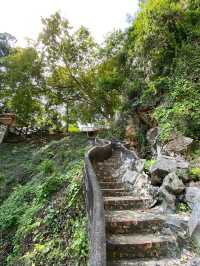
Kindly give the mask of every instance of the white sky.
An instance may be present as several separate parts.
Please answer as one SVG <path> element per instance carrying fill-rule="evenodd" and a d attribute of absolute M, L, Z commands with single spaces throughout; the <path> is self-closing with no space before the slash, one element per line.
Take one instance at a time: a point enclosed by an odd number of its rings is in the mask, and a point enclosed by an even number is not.
<path fill-rule="evenodd" d="M 92 34 L 98 42 L 102 41 L 105 34 L 113 29 L 124 28 L 127 26 L 126 19 L 126 15 L 128 14 L 134 15 L 137 10 L 138 4 L 138 0 L 0 0 L 0 32 L 7 32 L 15 36 L 18 40 L 18 45 L 25 45 L 25 38 L 28 37 L 36 40 L 38 33 L 42 30 L 41 17 L 47 17 L 57 11 L 61 11 L 62 16 L 67 18 L 72 26 L 76 27 L 83 25 L 89 28 Z"/>

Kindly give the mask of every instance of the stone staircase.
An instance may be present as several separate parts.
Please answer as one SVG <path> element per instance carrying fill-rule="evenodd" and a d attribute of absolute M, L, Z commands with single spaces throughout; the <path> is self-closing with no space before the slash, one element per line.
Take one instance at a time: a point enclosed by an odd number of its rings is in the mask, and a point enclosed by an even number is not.
<path fill-rule="evenodd" d="M 106 220 L 107 255 L 107 265 L 110 266 L 157 266 L 180 265 L 177 258 L 179 254 L 179 248 L 177 242 L 176 237 L 171 234 L 162 232 L 163 225 L 165 221 L 165 218 L 163 214 L 159 212 L 155 212 L 144 206 L 148 206 L 148 198 L 137 197 L 131 194 L 130 190 L 125 187 L 123 183 L 121 183 L 119 177 L 112 177 L 116 175 L 112 175 L 116 169 L 120 167 L 121 163 L 121 151 L 118 149 L 113 152 L 112 157 L 105 161 L 96 164 L 95 169 L 104 198 L 104 205 Z"/>

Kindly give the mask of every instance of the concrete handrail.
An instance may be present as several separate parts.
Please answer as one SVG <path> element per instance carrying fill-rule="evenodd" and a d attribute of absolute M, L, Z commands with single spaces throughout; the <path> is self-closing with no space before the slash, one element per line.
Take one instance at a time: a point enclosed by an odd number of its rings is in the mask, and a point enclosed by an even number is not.
<path fill-rule="evenodd" d="M 85 177 L 86 195 L 86 199 L 88 219 L 90 252 L 89 257 L 89 266 L 106 266 L 106 244 L 105 223 L 104 206 L 102 193 L 93 167 L 95 162 L 103 161 L 111 157 L 112 153 L 112 147 L 111 142 L 100 141 L 99 145 L 104 144 L 101 146 L 96 146 L 90 150 L 85 156 Z"/>

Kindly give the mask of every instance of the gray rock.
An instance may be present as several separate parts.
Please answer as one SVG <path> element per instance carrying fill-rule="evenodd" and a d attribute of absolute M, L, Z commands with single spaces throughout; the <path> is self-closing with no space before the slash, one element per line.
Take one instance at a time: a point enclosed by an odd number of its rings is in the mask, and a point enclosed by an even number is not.
<path fill-rule="evenodd" d="M 195 257 L 197 258 L 194 258 L 188 262 L 187 266 L 200 266 L 200 257 Z"/>
<path fill-rule="evenodd" d="M 176 230 L 179 229 L 177 230 L 182 230 L 187 231 L 188 227 L 188 220 L 186 219 L 181 218 L 183 217 L 179 217 L 175 215 L 170 215 L 172 214 L 168 215 L 165 223 L 172 228 Z"/>
<path fill-rule="evenodd" d="M 146 137 L 148 141 L 151 145 L 154 145 L 156 142 L 159 135 L 159 128 L 157 127 L 153 127 L 155 128 L 150 128 L 152 129 L 148 130 Z"/>
<path fill-rule="evenodd" d="M 165 156 L 160 156 L 155 163 L 151 166 L 150 171 L 152 180 L 152 184 L 155 185 L 161 185 L 163 179 L 168 173 L 173 172 L 176 170 L 177 164 L 176 166 L 176 161 L 174 158 Z"/>
<path fill-rule="evenodd" d="M 190 163 L 182 159 L 180 160 L 181 159 L 176 159 L 177 168 L 184 169 L 188 169 L 190 165 Z"/>
<path fill-rule="evenodd" d="M 122 182 L 127 182 L 133 184 L 134 184 L 139 174 L 138 172 L 130 170 L 131 169 L 127 169 L 127 170 L 122 177 Z"/>
<path fill-rule="evenodd" d="M 191 177 L 190 177 L 188 169 L 177 169 L 176 173 L 181 180 L 183 180 L 183 182 L 188 183 L 190 181 Z"/>
<path fill-rule="evenodd" d="M 161 154 L 161 150 L 159 145 L 158 147 L 158 143 L 159 131 L 160 131 L 158 127 L 153 127 L 155 128 L 151 128 L 147 133 L 146 136 L 147 140 L 149 143 L 151 147 L 151 152 L 153 156 L 153 157 L 157 157 L 158 154 Z"/>
<path fill-rule="evenodd" d="M 141 173 L 143 174 L 139 173 L 135 181 L 134 186 L 135 187 L 138 189 L 142 189 L 147 187 L 146 186 L 148 185 L 148 175 L 147 175 L 143 173 Z"/>
<path fill-rule="evenodd" d="M 185 187 L 183 183 L 178 177 L 175 173 L 170 173 L 165 177 L 162 185 L 160 189 L 160 194 L 162 202 L 162 206 L 165 212 L 171 213 L 175 212 L 176 208 L 176 196 L 181 194 L 184 191 Z"/>
<path fill-rule="evenodd" d="M 177 137 L 165 145 L 164 150 L 168 152 L 181 152 L 188 149 L 188 147 L 192 144 L 193 140 L 193 139 L 183 136 L 177 136 Z"/>
<path fill-rule="evenodd" d="M 194 203 L 191 219 L 189 221 L 189 231 L 190 235 L 193 239 L 198 247 L 200 248 L 200 201 L 198 201 Z"/>
<path fill-rule="evenodd" d="M 198 187 L 187 187 L 186 190 L 185 198 L 190 208 L 192 209 L 195 203 L 195 202 L 199 201 L 200 203 L 200 188 Z"/>
<path fill-rule="evenodd" d="M 114 177 L 126 175 L 124 174 L 129 170 L 131 170 L 132 172 L 134 165 L 134 160 L 130 159 L 125 159 L 127 160 L 124 160 L 120 168 L 119 169 L 115 169 L 117 170 L 111 175 Z"/>
<path fill-rule="evenodd" d="M 137 172 L 141 173 L 144 169 L 145 164 L 146 160 L 144 159 L 139 159 L 135 161 L 135 168 Z"/>
<path fill-rule="evenodd" d="M 164 212 L 169 213 L 174 213 L 176 209 L 176 205 L 175 204 L 176 200 L 176 196 L 170 193 L 163 187 L 161 187 L 160 192 L 160 194 L 162 202 L 162 207 Z"/>
<path fill-rule="evenodd" d="M 168 214 L 165 223 L 165 227 L 170 229 L 176 237 L 180 247 L 185 247 L 190 240 L 188 233 L 188 219 L 186 219 L 182 217 L 180 217 L 175 214 Z"/>
<path fill-rule="evenodd" d="M 185 186 L 182 181 L 176 174 L 177 173 L 171 173 L 169 174 L 164 178 L 162 186 L 163 187 L 169 192 L 175 195 L 179 195 L 184 191 L 185 187 Z"/>

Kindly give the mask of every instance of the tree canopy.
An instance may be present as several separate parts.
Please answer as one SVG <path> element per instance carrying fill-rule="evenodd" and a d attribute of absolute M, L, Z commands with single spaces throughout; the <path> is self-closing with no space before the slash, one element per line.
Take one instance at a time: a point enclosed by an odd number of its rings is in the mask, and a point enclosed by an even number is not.
<path fill-rule="evenodd" d="M 115 30 L 107 35 L 103 44 L 99 45 L 95 42 L 88 29 L 83 26 L 76 30 L 71 26 L 68 20 L 62 17 L 58 12 L 47 18 L 42 19 L 43 29 L 39 36 L 37 44 L 24 48 L 14 48 L 11 44 L 16 39 L 8 34 L 0 34 L 0 53 L 2 57 L 0 76 L 1 101 L 6 110 L 16 112 L 20 126 L 40 126 L 57 124 L 59 128 L 64 120 L 67 125 L 79 121 L 86 122 L 104 119 L 112 121 L 115 116 L 116 112 L 133 112 L 148 109 L 151 117 L 161 128 L 163 139 L 167 138 L 172 131 L 179 131 L 193 137 L 198 138 L 198 133 L 200 129 L 200 109 L 199 105 L 200 85 L 199 80 L 200 62 L 199 56 L 200 52 L 200 5 L 198 0 L 149 0 L 140 2 L 140 10 L 133 19 L 129 27 L 125 31 Z"/>

